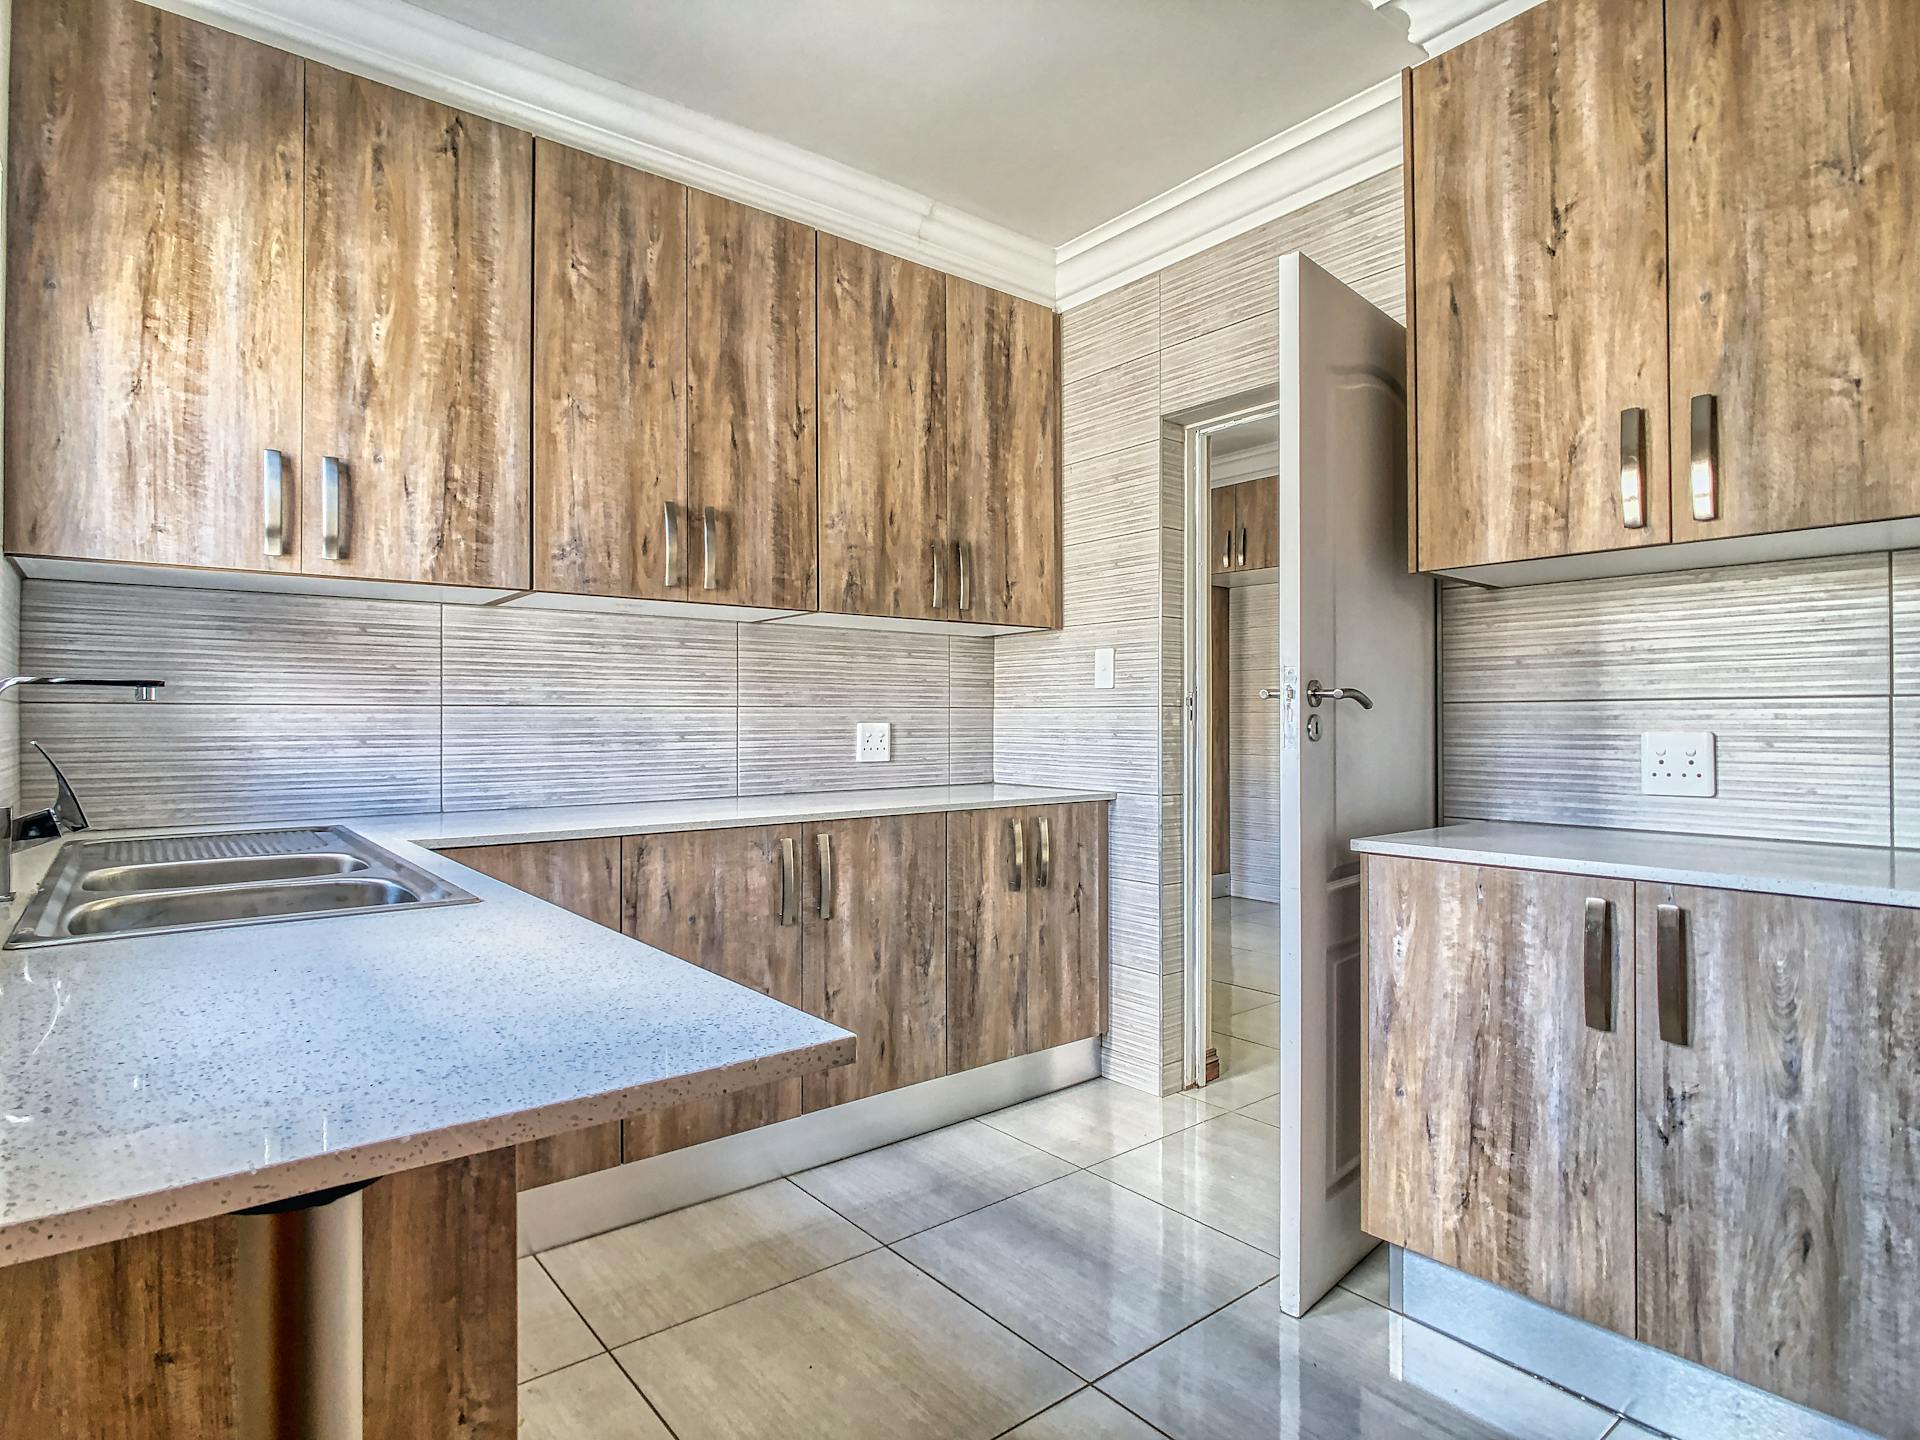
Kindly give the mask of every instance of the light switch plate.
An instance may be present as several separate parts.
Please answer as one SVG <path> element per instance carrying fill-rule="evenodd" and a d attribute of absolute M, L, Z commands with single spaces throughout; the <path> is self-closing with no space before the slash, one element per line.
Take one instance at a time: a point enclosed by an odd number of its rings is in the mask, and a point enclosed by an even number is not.
<path fill-rule="evenodd" d="M 1114 664 L 1115 650 L 1109 646 L 1094 650 L 1094 689 L 1109 690 L 1114 688 Z"/>
<path fill-rule="evenodd" d="M 857 724 L 856 743 L 856 762 L 861 763 L 886 762 L 890 760 L 890 722 L 862 722 Z"/>
<path fill-rule="evenodd" d="M 1715 735 L 1710 732 L 1644 732 L 1642 739 L 1642 791 L 1649 795 L 1693 797 L 1713 797 L 1717 792 Z"/>

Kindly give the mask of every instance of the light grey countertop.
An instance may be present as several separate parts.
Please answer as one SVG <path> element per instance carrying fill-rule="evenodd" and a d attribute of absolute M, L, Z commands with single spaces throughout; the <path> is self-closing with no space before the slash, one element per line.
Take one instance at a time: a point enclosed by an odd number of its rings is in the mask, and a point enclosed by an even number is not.
<path fill-rule="evenodd" d="M 14 1263 L 610 1120 L 676 1101 L 830 1068 L 853 1059 L 854 1038 L 835 1026 L 501 884 L 432 851 L 462 845 L 1110 797 L 1096 793 L 978 786 L 822 796 L 347 820 L 347 827 L 474 894 L 481 903 L 134 937 L 0 953 L 0 1264 Z M 19 854 L 9 928 L 58 849 L 50 844 Z"/>
<path fill-rule="evenodd" d="M 1539 870 L 1920 909 L 1920 850 L 1690 835 L 1518 822 L 1471 821 L 1354 841 L 1352 847 L 1358 853 Z"/>

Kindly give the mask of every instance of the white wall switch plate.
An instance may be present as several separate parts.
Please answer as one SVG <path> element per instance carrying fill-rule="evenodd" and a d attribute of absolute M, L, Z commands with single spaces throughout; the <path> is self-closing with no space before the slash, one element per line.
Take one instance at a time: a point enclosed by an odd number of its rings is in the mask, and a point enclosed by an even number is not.
<path fill-rule="evenodd" d="M 1094 689 L 1109 690 L 1114 689 L 1114 649 L 1110 647 L 1102 647 L 1094 650 Z"/>
<path fill-rule="evenodd" d="M 1713 797 L 1717 791 L 1715 736 L 1712 732 L 1645 732 L 1642 738 L 1642 791 L 1649 795 L 1696 797 Z"/>
<path fill-rule="evenodd" d="M 862 722 L 857 724 L 856 743 L 856 762 L 861 763 L 886 762 L 890 760 L 890 722 Z"/>

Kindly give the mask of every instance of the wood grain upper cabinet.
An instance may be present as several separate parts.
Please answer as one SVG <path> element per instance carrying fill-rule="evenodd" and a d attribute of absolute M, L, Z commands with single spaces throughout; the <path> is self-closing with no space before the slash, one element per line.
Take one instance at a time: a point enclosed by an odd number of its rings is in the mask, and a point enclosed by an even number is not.
<path fill-rule="evenodd" d="M 1920 997 L 1912 983 L 1912 959 L 1920 950 L 1920 911 L 1642 884 L 1638 914 L 1639 1188 L 1639 1339 L 1879 1433 L 1911 1435 L 1920 1400 L 1920 1376 L 1909 1362 L 1920 1342 L 1920 1139 Z"/>
<path fill-rule="evenodd" d="M 1377 857 L 1367 858 L 1366 945 L 1368 1008 L 1362 1225 L 1368 1232 L 1622 1334 L 1634 1334 L 1634 1062 L 1631 952 L 1635 898 L 1631 882 Z"/>
<path fill-rule="evenodd" d="M 798 825 L 629 837 L 625 842 L 625 932 L 633 938 L 788 1004 L 800 1006 L 805 998 L 800 867 L 805 836 Z M 802 1083 L 797 1078 L 651 1110 L 625 1122 L 623 1159 L 635 1160 L 797 1116 L 802 1109 Z"/>
<path fill-rule="evenodd" d="M 448 858 L 598 924 L 618 931 L 622 924 L 621 881 L 621 841 L 615 838 L 454 848 L 445 852 Z M 610 1167 L 620 1161 L 620 1122 L 614 1121 L 516 1145 L 519 1189 L 525 1189 Z"/>
<path fill-rule="evenodd" d="M 529 583 L 529 379 L 531 368 L 531 139 L 523 133 L 320 65 L 306 66 L 306 312 L 301 568 L 319 575 L 520 589 Z"/>
<path fill-rule="evenodd" d="M 1278 497 L 1278 476 L 1269 476 L 1244 482 L 1237 487 L 1239 493 L 1237 503 L 1242 539 L 1240 568 L 1252 571 L 1271 570 L 1279 565 Z"/>
<path fill-rule="evenodd" d="M 1652 0 L 1551 0 L 1413 70 L 1409 103 L 1410 354 L 1420 384 L 1414 422 L 1417 568 L 1437 569 L 1634 547 L 1668 540 L 1667 413 L 1666 137 L 1662 6 Z M 1727 136 L 1715 148 L 1747 149 L 1750 140 Z"/>
<path fill-rule="evenodd" d="M 954 554 L 953 617 L 984 624 L 1058 628 L 1062 603 L 1059 458 L 1059 391 L 1055 317 L 1051 309 L 953 277 L 947 277 L 948 511 Z"/>
<path fill-rule="evenodd" d="M 1239 529 L 1237 485 L 1218 485 L 1210 490 L 1210 548 L 1213 574 L 1224 574 L 1236 569 Z"/>
<path fill-rule="evenodd" d="M 857 1055 L 852 1065 L 805 1077 L 805 1107 L 809 1112 L 947 1074 L 946 1004 L 945 845 L 947 816 L 939 813 L 849 820 L 808 826 L 803 864 L 805 904 L 805 1010 L 857 1035 Z"/>
<path fill-rule="evenodd" d="M 1738 0 L 1668 0 L 1672 294 L 1672 448 L 1676 540 L 1740 535 L 1920 515 L 1920 409 L 1913 402 L 1920 389 L 1920 293 L 1910 269 L 1920 241 L 1920 39 L 1910 0 L 1832 0 L 1816 5 L 1742 3 Z"/>
<path fill-rule="evenodd" d="M 542 139 L 535 148 L 533 408 L 534 583 L 541 591 L 628 598 L 688 598 L 692 538 L 686 513 L 687 443 L 687 190 L 680 185 Z"/>
<path fill-rule="evenodd" d="M 299 564 L 296 477 L 300 454 L 302 63 L 292 56 L 156 9 L 117 0 L 19 0 L 13 12 L 7 289 L 6 546 L 11 553 L 247 570 L 295 569 Z M 271 502 L 284 505 L 277 541 Z M 283 460 L 278 486 L 273 484 L 272 454 Z"/>
<path fill-rule="evenodd" d="M 815 326 L 816 238 L 812 229 L 727 200 L 693 191 L 688 206 L 688 455 L 687 502 L 698 558 L 688 591 L 690 598 L 760 608 L 813 610 L 818 603 Z"/>
<path fill-rule="evenodd" d="M 1106 805 L 1078 804 L 1031 809 L 955 811 L 948 818 L 947 912 L 948 916 L 947 1013 L 949 1070 L 958 1071 L 1094 1036 L 1104 1031 Z"/>
<path fill-rule="evenodd" d="M 818 238 L 819 535 L 820 607 L 823 612 L 918 619 L 951 619 L 956 580 L 947 533 L 946 276 L 825 233 Z"/>

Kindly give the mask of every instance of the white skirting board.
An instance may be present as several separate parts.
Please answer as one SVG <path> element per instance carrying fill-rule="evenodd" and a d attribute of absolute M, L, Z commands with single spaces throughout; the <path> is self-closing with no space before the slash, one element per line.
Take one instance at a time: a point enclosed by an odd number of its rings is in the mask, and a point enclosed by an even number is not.
<path fill-rule="evenodd" d="M 519 1253 L 526 1256 L 981 1115 L 1099 1076 L 1099 1040 L 1089 1039 L 929 1081 L 689 1148 L 523 1192 L 518 1207 Z"/>

